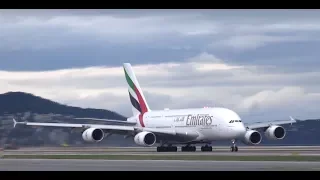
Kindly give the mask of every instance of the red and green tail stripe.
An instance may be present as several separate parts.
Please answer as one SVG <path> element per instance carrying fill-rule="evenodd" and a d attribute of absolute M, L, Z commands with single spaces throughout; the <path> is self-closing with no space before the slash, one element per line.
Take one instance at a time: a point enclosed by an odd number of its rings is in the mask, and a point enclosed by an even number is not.
<path fill-rule="evenodd" d="M 138 99 L 137 101 L 131 94 L 129 90 L 129 93 L 130 99 L 132 106 L 134 106 L 140 113 L 140 115 L 141 117 L 139 117 L 141 125 L 144 126 L 142 119 L 142 116 L 144 113 L 148 111 L 147 106 L 142 96 L 142 95 L 130 77 L 127 73 L 125 69 L 124 69 L 126 80 L 128 84 L 133 91 L 136 95 Z"/>

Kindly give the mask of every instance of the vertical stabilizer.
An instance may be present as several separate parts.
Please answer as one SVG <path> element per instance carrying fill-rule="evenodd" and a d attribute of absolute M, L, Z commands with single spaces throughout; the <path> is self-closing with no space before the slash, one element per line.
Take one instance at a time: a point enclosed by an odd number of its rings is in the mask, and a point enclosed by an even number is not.
<path fill-rule="evenodd" d="M 142 119 L 142 115 L 147 112 L 150 111 L 149 107 L 146 101 L 141 88 L 137 80 L 134 72 L 132 68 L 130 63 L 124 63 L 123 65 L 126 81 L 128 85 L 128 91 L 130 100 L 132 107 L 133 116 L 135 116 L 139 115 L 140 116 L 139 118 L 141 126 L 144 127 L 144 125 Z"/>

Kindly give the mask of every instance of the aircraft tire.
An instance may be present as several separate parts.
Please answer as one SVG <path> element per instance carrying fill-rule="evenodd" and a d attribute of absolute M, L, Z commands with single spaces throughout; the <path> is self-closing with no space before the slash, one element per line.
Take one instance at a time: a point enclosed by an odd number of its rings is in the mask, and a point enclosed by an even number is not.
<path fill-rule="evenodd" d="M 158 146 L 157 148 L 157 152 L 164 152 L 165 148 L 166 147 Z"/>
<path fill-rule="evenodd" d="M 202 146 L 201 149 L 202 152 L 211 152 L 212 150 L 212 146 Z"/>
<path fill-rule="evenodd" d="M 231 152 L 237 152 L 238 151 L 238 147 L 236 146 L 231 146 L 230 149 Z"/>
<path fill-rule="evenodd" d="M 183 146 L 182 148 L 181 146 L 181 151 L 184 152 L 195 152 L 196 150 L 196 146 Z"/>
<path fill-rule="evenodd" d="M 157 148 L 157 152 L 177 152 L 178 148 L 175 146 L 167 146 L 169 147 L 162 146 L 158 146 Z"/>

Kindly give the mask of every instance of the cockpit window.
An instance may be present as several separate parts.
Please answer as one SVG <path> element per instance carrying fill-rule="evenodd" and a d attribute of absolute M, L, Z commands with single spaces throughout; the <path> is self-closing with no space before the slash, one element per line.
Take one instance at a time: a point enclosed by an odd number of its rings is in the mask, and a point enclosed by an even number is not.
<path fill-rule="evenodd" d="M 232 120 L 228 123 L 241 122 L 243 121 L 240 120 Z"/>

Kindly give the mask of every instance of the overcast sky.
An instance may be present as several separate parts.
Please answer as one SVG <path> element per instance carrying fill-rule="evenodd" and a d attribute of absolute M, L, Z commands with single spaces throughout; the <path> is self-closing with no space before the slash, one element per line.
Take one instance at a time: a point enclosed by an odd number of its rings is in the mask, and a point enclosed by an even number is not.
<path fill-rule="evenodd" d="M 131 108 L 121 63 L 131 63 L 151 109 L 176 108 L 190 108 L 208 106 L 220 106 L 229 108 L 238 112 L 244 121 L 257 121 L 279 119 L 288 119 L 289 115 L 299 118 L 320 118 L 320 94 L 320 11 L 312 10 L 206 10 L 0 10 L 0 93 L 11 91 L 24 91 L 70 105 L 113 110 L 127 116 L 131 116 Z"/>

